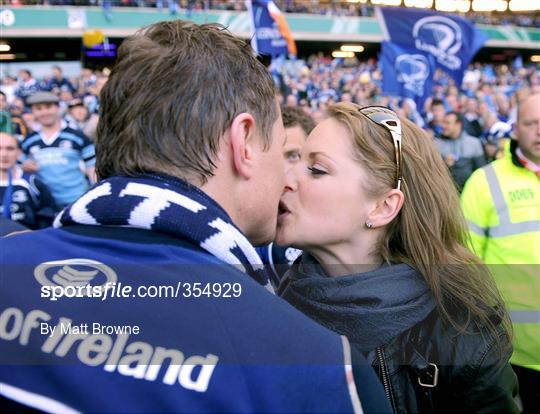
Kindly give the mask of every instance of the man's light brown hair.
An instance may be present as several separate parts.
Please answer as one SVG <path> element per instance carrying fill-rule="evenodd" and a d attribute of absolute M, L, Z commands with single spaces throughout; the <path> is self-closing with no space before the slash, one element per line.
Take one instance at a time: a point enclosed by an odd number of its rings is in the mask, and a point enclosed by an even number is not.
<path fill-rule="evenodd" d="M 285 128 L 291 128 L 296 126 L 300 126 L 307 136 L 309 135 L 316 125 L 312 117 L 307 114 L 302 109 L 298 107 L 282 106 L 281 110 L 282 114 L 283 122 Z"/>
<path fill-rule="evenodd" d="M 233 35 L 219 24 L 198 25 L 180 20 L 155 23 L 124 40 L 118 51 L 118 60 L 101 93 L 100 120 L 97 131 L 96 150 L 96 171 L 100 179 L 116 175 L 134 175 L 146 172 L 161 172 L 201 184 L 205 183 L 213 174 L 220 138 L 238 114 L 245 112 L 252 114 L 264 142 L 264 148 L 269 149 L 272 127 L 278 116 L 273 79 L 266 69 L 254 56 L 249 44 Z"/>

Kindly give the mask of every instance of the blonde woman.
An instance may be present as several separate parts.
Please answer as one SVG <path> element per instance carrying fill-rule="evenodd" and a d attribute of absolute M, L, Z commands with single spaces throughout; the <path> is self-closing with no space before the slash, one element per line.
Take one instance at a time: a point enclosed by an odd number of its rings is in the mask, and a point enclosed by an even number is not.
<path fill-rule="evenodd" d="M 300 263 L 289 271 L 279 287 L 281 296 L 316 321 L 337 332 L 348 336 L 353 346 L 366 355 L 379 375 L 394 412 L 519 412 L 514 400 L 517 389 L 516 378 L 508 363 L 511 350 L 508 317 L 499 294 L 489 274 L 479 261 L 466 247 L 466 224 L 460 211 L 458 197 L 448 172 L 434 145 L 418 127 L 384 107 L 361 107 L 343 103 L 329 107 L 326 119 L 317 126 L 309 136 L 298 164 L 288 173 L 278 219 L 277 243 L 303 249 L 305 253 Z"/>

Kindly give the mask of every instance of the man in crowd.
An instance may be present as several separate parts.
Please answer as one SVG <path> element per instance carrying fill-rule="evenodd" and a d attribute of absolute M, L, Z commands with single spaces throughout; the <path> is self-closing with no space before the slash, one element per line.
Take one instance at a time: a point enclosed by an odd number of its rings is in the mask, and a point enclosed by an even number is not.
<path fill-rule="evenodd" d="M 486 161 L 482 145 L 480 140 L 465 133 L 463 126 L 463 120 L 462 115 L 456 112 L 450 112 L 445 115 L 443 123 L 443 137 L 434 139 L 436 144 L 442 157 L 449 168 L 452 175 L 457 186 L 460 191 L 474 170 L 481 167 L 486 164 Z"/>
<path fill-rule="evenodd" d="M 95 161 L 95 151 L 93 143 L 83 134 L 66 126 L 61 119 L 58 96 L 50 92 L 39 92 L 29 97 L 28 101 L 35 119 L 40 125 L 40 131 L 30 135 L 21 143 L 22 151 L 27 158 L 22 167 L 28 172 L 35 172 L 40 179 L 49 187 L 57 205 L 61 208 L 72 202 L 83 194 L 95 179 L 94 165 Z M 81 162 L 83 162 L 85 171 L 81 171 Z"/>
<path fill-rule="evenodd" d="M 34 79 L 30 71 L 26 69 L 23 69 L 18 72 L 19 85 L 18 89 L 17 94 L 23 100 L 25 104 L 27 104 L 26 99 L 27 101 L 28 97 L 34 94 L 40 90 L 39 84 L 36 79 Z"/>
<path fill-rule="evenodd" d="M 98 121 L 99 118 L 97 114 L 90 114 L 88 109 L 80 98 L 75 98 L 68 102 L 68 111 L 64 118 L 64 119 L 70 128 L 80 131 L 93 142 L 95 141 Z"/>
<path fill-rule="evenodd" d="M 0 92 L 0 132 L 11 134 L 13 131 L 13 127 L 10 114 L 7 109 L 7 102 L 5 94 L 2 92 Z"/>
<path fill-rule="evenodd" d="M 14 136 L 6 133 L 0 133 L 0 214 L 7 219 L 17 222 L 29 228 L 34 229 L 45 227 L 51 224 L 56 209 L 54 202 L 47 187 L 33 174 L 24 173 L 21 168 L 15 164 L 20 154 L 18 141 Z"/>
<path fill-rule="evenodd" d="M 492 112 L 486 112 L 483 116 L 483 124 L 484 130 L 480 138 L 483 144 L 486 157 L 488 161 L 492 161 L 503 156 L 505 146 L 508 139 L 510 139 L 512 131 L 512 127 L 508 123 L 500 121 L 496 114 Z"/>
<path fill-rule="evenodd" d="M 78 85 L 79 86 L 78 91 L 78 95 L 82 96 L 86 93 L 89 88 L 95 85 L 97 78 L 96 76 L 90 68 L 82 68 Z"/>
<path fill-rule="evenodd" d="M 429 128 L 433 131 L 436 137 L 440 136 L 443 132 L 443 128 L 444 118 L 446 113 L 446 109 L 443 101 L 439 99 L 433 99 L 430 106 L 430 110 L 431 118 L 428 123 Z"/>
<path fill-rule="evenodd" d="M 463 115 L 464 121 L 464 128 L 467 134 L 476 137 L 480 137 L 482 134 L 482 122 L 479 114 L 478 107 L 479 107 L 477 98 L 472 97 L 466 98 L 465 110 Z"/>
<path fill-rule="evenodd" d="M 45 89 L 52 92 L 56 94 L 60 94 L 60 92 L 65 91 L 72 93 L 76 90 L 68 79 L 64 77 L 63 72 L 60 66 L 54 65 L 52 68 L 52 76 L 47 83 Z"/>
<path fill-rule="evenodd" d="M 512 320 L 514 333 L 514 351 L 511 361 L 520 383 L 520 393 L 525 413 L 537 412 L 540 404 L 540 279 L 538 269 L 540 259 L 540 93 L 533 93 L 518 103 L 518 117 L 514 132 L 515 138 L 510 145 L 510 156 L 505 156 L 475 172 L 465 186 L 462 196 L 462 204 L 465 216 L 468 221 L 474 250 L 485 263 L 489 264 L 505 300 Z"/>
<path fill-rule="evenodd" d="M 123 41 L 116 64 L 101 94 L 101 118 L 98 129 L 96 170 L 101 181 L 57 217 L 54 228 L 2 239 L 2 256 L 12 263 L 26 263 L 7 275 L 11 289 L 0 289 L 0 356 L 12 366 L 0 372 L 1 394 L 19 403 L 50 411 L 171 412 L 389 412 L 389 406 L 369 366 L 357 366 L 347 340 L 321 327 L 272 294 L 268 279 L 253 245 L 273 240 L 284 179 L 283 150 L 285 135 L 272 77 L 254 57 L 249 45 L 216 24 L 199 25 L 177 20 L 157 23 Z M 92 292 L 77 298 L 51 298 L 55 287 L 91 286 Z M 132 289 L 127 298 L 112 295 L 102 301 L 98 287 L 108 282 Z M 171 286 L 181 293 L 176 297 L 143 297 L 152 288 Z M 72 322 L 82 328 L 65 332 L 51 329 Z M 359 376 L 351 369 L 351 365 L 364 371 Z M 118 327 L 116 333 L 102 327 Z M 209 56 L 220 65 L 209 64 Z"/>
<path fill-rule="evenodd" d="M 283 123 L 285 128 L 286 140 L 283 150 L 286 171 L 300 161 L 301 151 L 304 144 L 308 136 L 316 126 L 314 120 L 302 109 L 297 107 L 283 106 L 282 111 Z M 270 275 L 272 284 L 277 287 L 283 275 L 291 266 L 301 253 L 301 251 L 292 247 L 284 247 L 271 243 L 266 246 L 257 247 L 257 251 L 261 257 L 263 262 L 270 266 Z"/>
<path fill-rule="evenodd" d="M 88 109 L 91 114 L 99 114 L 99 99 L 100 93 L 103 87 L 107 83 L 108 77 L 104 75 L 96 77 L 96 82 L 92 86 L 88 87 L 88 93 L 83 97 L 83 102 Z"/>
<path fill-rule="evenodd" d="M 0 91 L 5 95 L 8 105 L 12 103 L 15 98 L 18 87 L 18 82 L 16 77 L 10 76 L 4 73 L 2 79 L 0 83 Z"/>
<path fill-rule="evenodd" d="M 285 128 L 286 139 L 286 143 L 284 147 L 284 155 L 287 169 L 298 162 L 300 158 L 301 150 L 308 136 L 315 127 L 315 122 L 307 113 L 300 108 L 296 107 L 283 107 L 282 110 L 283 123 Z"/>
<path fill-rule="evenodd" d="M 6 96 L 3 92 L 0 92 L 0 131 L 13 134 L 20 142 L 25 137 L 27 133 L 27 129 L 26 125 L 24 121 L 21 117 L 10 111 L 8 106 Z"/>

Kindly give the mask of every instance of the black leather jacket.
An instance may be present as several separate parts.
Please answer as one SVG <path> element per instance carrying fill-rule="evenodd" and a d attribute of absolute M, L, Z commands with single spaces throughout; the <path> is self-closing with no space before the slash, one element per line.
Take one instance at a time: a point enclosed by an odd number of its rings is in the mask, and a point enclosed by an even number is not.
<path fill-rule="evenodd" d="M 425 320 L 397 337 L 389 343 L 370 352 L 366 356 L 378 374 L 395 413 L 520 413 L 519 409 L 514 399 L 517 394 L 517 379 L 508 362 L 511 352 L 511 348 L 502 354 L 495 338 L 484 332 L 480 332 L 457 335 L 457 331 L 447 323 L 443 321 L 435 309 Z M 503 329 L 499 329 L 500 339 L 503 344 L 507 339 Z"/>
<path fill-rule="evenodd" d="M 418 271 L 405 264 L 384 265 L 372 271 L 330 278 L 312 256 L 305 254 L 299 262 L 288 271 L 277 292 L 291 304 L 322 325 L 348 337 L 352 347 L 366 357 L 378 374 L 395 413 L 519 413 L 514 398 L 517 394 L 517 379 L 508 362 L 512 351 L 509 339 L 501 324 L 501 316 L 494 307 L 490 311 L 490 321 L 497 327 L 496 334 L 484 328 L 478 328 L 471 322 L 466 332 L 459 332 L 441 316 L 429 290 Z M 448 302 L 449 312 L 461 325 L 467 316 L 464 310 Z"/>

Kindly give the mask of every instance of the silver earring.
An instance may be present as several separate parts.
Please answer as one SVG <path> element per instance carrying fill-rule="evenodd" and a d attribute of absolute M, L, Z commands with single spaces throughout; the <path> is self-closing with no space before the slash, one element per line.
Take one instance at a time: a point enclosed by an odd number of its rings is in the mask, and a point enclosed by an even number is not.
<path fill-rule="evenodd" d="M 365 224 L 368 229 L 372 229 L 373 227 L 373 223 L 369 222 L 366 222 Z"/>

